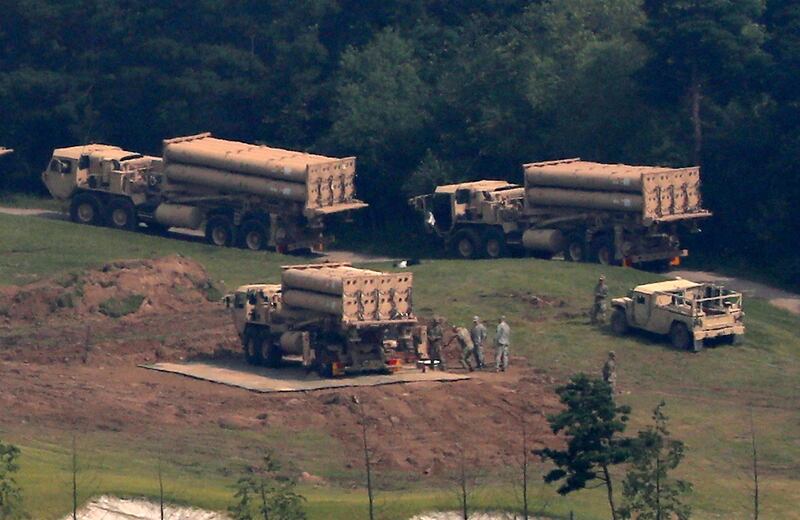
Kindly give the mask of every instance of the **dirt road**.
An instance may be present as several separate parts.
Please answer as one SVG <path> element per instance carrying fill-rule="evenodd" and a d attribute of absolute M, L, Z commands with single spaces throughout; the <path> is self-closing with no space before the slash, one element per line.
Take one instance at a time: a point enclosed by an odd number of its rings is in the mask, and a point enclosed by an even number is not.
<path fill-rule="evenodd" d="M 786 310 L 794 314 L 800 315 L 800 295 L 752 281 L 708 271 L 692 270 L 678 270 L 669 272 L 673 276 L 677 276 L 698 282 L 714 282 L 743 293 L 747 297 L 754 297 L 766 299 L 773 305 Z"/>
<path fill-rule="evenodd" d="M 669 272 L 671 276 L 677 276 L 699 282 L 706 281 L 720 283 L 743 293 L 748 297 L 764 298 L 775 306 L 800 316 L 800 294 L 794 293 L 745 279 L 708 271 L 692 270 L 678 270 Z M 368 263 L 373 262 L 391 262 L 390 258 L 367 255 L 349 251 L 330 251 L 318 256 L 318 258 L 336 262 Z M 33 216 L 52 219 L 66 220 L 67 216 L 59 212 L 45 209 L 28 209 L 4 207 L 0 206 L 0 213 L 23 216 Z M 203 232 L 187 229 L 173 229 L 175 238 L 181 238 L 193 240 L 203 239 Z"/>

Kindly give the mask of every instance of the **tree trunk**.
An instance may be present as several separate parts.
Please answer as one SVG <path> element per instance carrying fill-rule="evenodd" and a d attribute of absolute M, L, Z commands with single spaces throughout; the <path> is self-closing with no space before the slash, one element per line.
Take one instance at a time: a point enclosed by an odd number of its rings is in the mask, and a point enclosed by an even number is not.
<path fill-rule="evenodd" d="M 262 502 L 262 513 L 265 520 L 269 520 L 269 509 L 267 503 L 265 484 L 263 477 L 260 480 L 260 494 Z"/>
<path fill-rule="evenodd" d="M 697 65 L 693 64 L 691 70 L 690 98 L 691 104 L 691 117 L 693 129 L 693 161 L 695 165 L 701 165 L 702 141 L 703 137 L 702 132 L 701 107 L 702 92 Z"/>
<path fill-rule="evenodd" d="M 76 442 L 75 435 L 73 435 L 72 440 L 72 516 L 73 520 L 77 520 L 77 506 L 78 502 L 77 491 L 77 459 Z"/>
<path fill-rule="evenodd" d="M 607 465 L 602 466 L 605 481 L 607 489 L 608 500 L 611 510 L 613 520 L 617 520 L 617 514 L 613 496 L 613 490 L 611 478 L 608 469 Z"/>
<path fill-rule="evenodd" d="M 367 431 L 366 416 L 363 405 L 354 395 L 354 399 L 358 405 L 361 417 L 362 427 L 363 452 L 364 456 L 366 473 L 366 481 L 368 493 L 369 507 L 369 519 L 374 520 L 374 501 L 372 485 L 371 470 L 371 463 L 369 453 L 368 438 Z"/>
<path fill-rule="evenodd" d="M 522 466 L 523 473 L 522 477 L 523 481 L 523 516 L 524 520 L 528 520 L 529 516 L 528 491 L 528 457 L 527 428 L 524 416 L 522 417 L 523 455 L 523 468 Z"/>

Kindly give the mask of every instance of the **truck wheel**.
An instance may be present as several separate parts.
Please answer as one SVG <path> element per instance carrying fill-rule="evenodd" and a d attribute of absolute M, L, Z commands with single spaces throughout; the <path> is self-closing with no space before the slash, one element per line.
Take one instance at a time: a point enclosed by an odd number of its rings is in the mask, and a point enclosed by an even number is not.
<path fill-rule="evenodd" d="M 214 216 L 209 219 L 206 225 L 206 229 L 205 233 L 207 242 L 213 245 L 220 246 L 229 246 L 233 243 L 234 233 L 233 227 L 230 219 L 224 216 Z"/>
<path fill-rule="evenodd" d="M 484 250 L 486 258 L 495 259 L 507 256 L 507 247 L 504 234 L 499 229 L 489 229 L 484 236 Z"/>
<path fill-rule="evenodd" d="M 570 237 L 568 244 L 564 251 L 564 256 L 565 260 L 573 262 L 583 262 L 585 259 L 585 248 L 584 241 L 576 237 Z"/>
<path fill-rule="evenodd" d="M 75 196 L 72 201 L 70 207 L 70 216 L 72 221 L 80 224 L 97 225 L 102 225 L 103 221 L 102 208 L 102 202 L 95 196 L 88 193 L 82 193 Z"/>
<path fill-rule="evenodd" d="M 260 365 L 262 362 L 262 340 L 260 336 L 257 332 L 251 332 L 245 335 L 244 344 L 245 356 L 248 363 L 254 365 Z"/>
<path fill-rule="evenodd" d="M 268 241 L 267 232 L 265 228 L 260 222 L 251 220 L 244 224 L 241 229 L 241 245 L 249 250 L 258 251 L 266 248 Z"/>
<path fill-rule="evenodd" d="M 693 339 L 692 335 L 685 324 L 678 322 L 672 324 L 669 335 L 673 347 L 680 350 L 689 350 L 693 343 Z"/>
<path fill-rule="evenodd" d="M 626 313 L 623 309 L 616 308 L 613 313 L 611 319 L 611 327 L 614 333 L 618 335 L 625 335 L 628 331 L 628 325 Z"/>
<path fill-rule="evenodd" d="M 592 247 L 592 256 L 594 261 L 602 265 L 617 265 L 617 261 L 614 256 L 614 251 L 613 242 L 606 238 L 600 238 L 593 242 Z"/>
<path fill-rule="evenodd" d="M 477 232 L 472 229 L 460 229 L 454 236 L 451 243 L 452 252 L 456 257 L 464 259 L 477 259 L 482 251 L 482 242 Z"/>
<path fill-rule="evenodd" d="M 134 206 L 128 199 L 115 199 L 109 204 L 107 215 L 107 222 L 109 226 L 117 229 L 130 230 L 134 230 L 138 225 Z"/>
<path fill-rule="evenodd" d="M 264 346 L 262 343 L 262 352 L 264 355 L 263 364 L 268 367 L 273 368 L 279 368 L 282 362 L 283 353 L 279 347 L 273 343 L 270 343 L 264 350 Z"/>

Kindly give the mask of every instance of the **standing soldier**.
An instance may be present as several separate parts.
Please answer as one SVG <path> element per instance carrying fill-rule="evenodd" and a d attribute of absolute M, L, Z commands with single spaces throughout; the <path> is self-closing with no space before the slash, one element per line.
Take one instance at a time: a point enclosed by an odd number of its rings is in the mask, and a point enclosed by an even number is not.
<path fill-rule="evenodd" d="M 431 327 L 427 332 L 429 349 L 428 354 L 433 368 L 435 368 L 434 362 L 439 361 L 440 370 L 446 370 L 446 364 L 442 352 L 442 347 L 443 335 L 442 324 L 444 320 L 440 317 L 436 317 Z"/>
<path fill-rule="evenodd" d="M 483 346 L 487 336 L 487 331 L 485 326 L 480 321 L 479 316 L 474 316 L 473 321 L 473 326 L 470 332 L 471 337 L 474 347 L 474 354 L 477 367 L 480 369 L 485 368 Z"/>
<path fill-rule="evenodd" d="M 599 322 L 605 322 L 607 309 L 608 288 L 605 283 L 605 279 L 604 275 L 601 275 L 594 290 L 594 302 L 590 314 L 591 323 L 596 324 Z"/>
<path fill-rule="evenodd" d="M 496 357 L 496 372 L 506 371 L 508 364 L 508 359 L 511 331 L 504 315 L 499 320 L 496 331 L 495 339 Z"/>
<path fill-rule="evenodd" d="M 452 329 L 454 335 L 451 341 L 457 339 L 461 348 L 461 355 L 460 362 L 461 366 L 471 372 L 474 370 L 470 361 L 470 359 L 473 355 L 474 347 L 469 331 L 464 327 L 459 327 L 454 325 Z"/>
<path fill-rule="evenodd" d="M 616 379 L 617 381 L 616 367 L 615 352 L 611 350 L 608 354 L 608 357 L 603 366 L 602 371 L 603 380 L 608 383 L 611 388 L 612 394 L 616 394 Z"/>

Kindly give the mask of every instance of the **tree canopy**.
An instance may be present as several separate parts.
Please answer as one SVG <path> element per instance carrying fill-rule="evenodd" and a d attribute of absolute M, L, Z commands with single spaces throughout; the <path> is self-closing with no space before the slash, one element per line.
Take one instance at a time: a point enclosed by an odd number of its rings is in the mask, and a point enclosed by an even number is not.
<path fill-rule="evenodd" d="M 481 2 L 428 0 L 368 2 L 349 0 L 269 1 L 128 2 L 120 0 L 27 0 L 4 3 L 0 26 L 0 144 L 17 150 L 3 159 L 0 190 L 44 191 L 38 176 L 53 148 L 93 141 L 157 155 L 163 138 L 209 130 L 222 137 L 332 154 L 359 156 L 359 190 L 372 206 L 371 216 L 383 225 L 408 217 L 402 197 L 430 188 L 433 183 L 490 177 L 520 181 L 522 163 L 576 156 L 591 160 L 685 166 L 695 161 L 702 163 L 705 203 L 715 214 L 698 249 L 760 263 L 800 284 L 800 262 L 792 239 L 800 230 L 800 178 L 794 171 L 800 155 L 798 76 L 800 10 L 790 1 L 588 0 L 522 0 Z"/>

